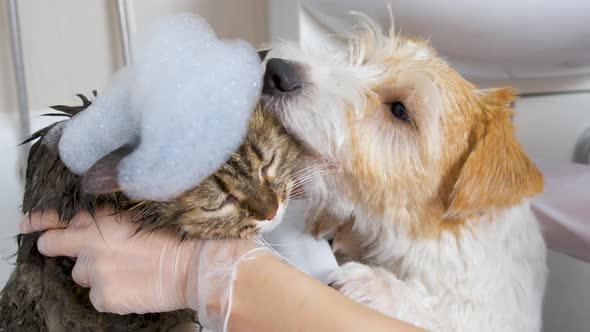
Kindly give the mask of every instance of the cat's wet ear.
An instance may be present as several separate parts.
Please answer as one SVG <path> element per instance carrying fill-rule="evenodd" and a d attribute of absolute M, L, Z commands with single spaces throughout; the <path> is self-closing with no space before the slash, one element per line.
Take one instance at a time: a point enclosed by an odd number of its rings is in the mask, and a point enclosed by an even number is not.
<path fill-rule="evenodd" d="M 261 61 L 264 61 L 266 57 L 270 50 L 271 49 L 264 49 L 266 50 L 262 50 L 258 51 L 258 54 Z"/>
<path fill-rule="evenodd" d="M 95 163 L 82 177 L 82 190 L 87 193 L 94 194 L 102 194 L 118 192 L 122 191 L 118 182 L 118 167 L 121 160 L 132 152 L 136 146 L 126 145 L 108 154 Z"/>

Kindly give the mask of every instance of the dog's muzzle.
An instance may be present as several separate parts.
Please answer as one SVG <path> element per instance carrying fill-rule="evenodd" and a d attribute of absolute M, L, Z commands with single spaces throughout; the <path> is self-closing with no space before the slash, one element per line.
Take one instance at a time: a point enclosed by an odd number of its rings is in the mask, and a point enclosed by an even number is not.
<path fill-rule="evenodd" d="M 297 92 L 303 88 L 303 81 L 301 76 L 298 72 L 296 65 L 292 62 L 278 58 L 272 58 L 267 61 L 264 78 L 263 93 L 272 96 L 277 96 L 291 94 Z"/>

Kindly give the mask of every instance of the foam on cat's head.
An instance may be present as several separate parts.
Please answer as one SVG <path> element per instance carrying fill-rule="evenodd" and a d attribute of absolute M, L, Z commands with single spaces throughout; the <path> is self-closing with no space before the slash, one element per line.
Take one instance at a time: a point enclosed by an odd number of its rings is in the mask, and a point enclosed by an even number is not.
<path fill-rule="evenodd" d="M 129 97 L 134 78 L 133 68 L 123 68 L 115 74 L 107 86 L 96 99 L 90 107 L 66 122 L 59 144 L 60 157 L 69 170 L 76 174 L 82 174 L 102 157 L 121 146 L 130 142 L 139 135 L 139 123 L 135 121 L 131 114 Z"/>
<path fill-rule="evenodd" d="M 115 149 L 139 137 L 138 148 L 120 162 L 118 180 L 125 193 L 132 198 L 160 200 L 170 199 L 195 186 L 207 176 L 216 171 L 238 147 L 245 137 L 250 116 L 258 100 L 261 87 L 262 68 L 256 50 L 241 40 L 219 41 L 205 20 L 191 15 L 181 15 L 160 21 L 141 38 L 133 66 L 118 74 L 90 108 L 75 117 L 67 124 L 60 142 L 60 156 L 69 169 L 81 175 L 98 160 Z"/>

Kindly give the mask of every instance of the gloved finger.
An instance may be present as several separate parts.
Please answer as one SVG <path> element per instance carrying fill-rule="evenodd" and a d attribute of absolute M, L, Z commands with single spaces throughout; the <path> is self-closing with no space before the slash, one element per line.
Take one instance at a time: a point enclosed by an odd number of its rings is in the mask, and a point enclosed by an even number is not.
<path fill-rule="evenodd" d="M 126 302 L 120 302 L 126 297 L 124 296 L 122 297 L 120 293 L 114 293 L 113 288 L 103 287 L 97 286 L 99 287 L 91 287 L 89 294 L 89 298 L 91 303 L 97 311 L 102 312 L 107 312 L 116 314 L 123 315 L 134 313 L 146 313 L 139 310 L 141 306 L 132 306 L 131 311 L 124 303 Z"/>
<path fill-rule="evenodd" d="M 66 228 L 67 229 L 51 229 L 42 234 L 37 241 L 37 247 L 40 253 L 46 256 L 53 257 L 59 256 L 78 257 L 79 253 L 82 248 L 88 247 L 90 241 L 89 238 L 85 232 L 74 231 Z"/>
<path fill-rule="evenodd" d="M 18 225 L 20 233 L 24 234 L 29 233 L 55 228 L 62 228 L 66 225 L 59 225 L 59 217 L 56 210 L 52 209 L 47 211 L 39 212 L 35 212 L 24 216 L 21 220 Z"/>
<path fill-rule="evenodd" d="M 105 298 L 102 293 L 101 289 L 98 287 L 94 287 L 90 289 L 89 295 L 89 299 L 94 308 L 99 312 L 107 312 L 108 309 L 106 303 Z"/>
<path fill-rule="evenodd" d="M 78 228 L 84 228 L 94 222 L 94 217 L 89 213 L 85 211 L 82 211 L 76 214 L 72 220 L 68 223 L 60 223 L 59 215 L 55 209 L 50 209 L 52 210 L 40 211 L 25 215 L 19 223 L 18 226 L 20 232 L 24 234 L 58 228 L 64 228 L 72 226 Z M 110 211 L 99 211 L 105 215 L 109 215 Z"/>
<path fill-rule="evenodd" d="M 91 269 L 94 263 L 94 255 L 81 251 L 72 271 L 72 277 L 75 282 L 79 285 L 86 288 L 90 288 L 92 286 L 91 279 Z"/>

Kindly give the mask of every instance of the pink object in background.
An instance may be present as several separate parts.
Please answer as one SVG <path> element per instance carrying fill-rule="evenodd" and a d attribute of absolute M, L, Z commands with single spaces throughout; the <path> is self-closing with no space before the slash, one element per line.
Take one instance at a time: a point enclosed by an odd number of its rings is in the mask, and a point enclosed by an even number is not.
<path fill-rule="evenodd" d="M 586 165 L 540 160 L 536 160 L 537 165 L 545 177 L 545 192 L 532 200 L 532 207 L 542 226 L 547 244 L 550 249 L 590 262 L 590 167 Z"/>

